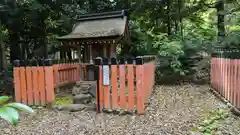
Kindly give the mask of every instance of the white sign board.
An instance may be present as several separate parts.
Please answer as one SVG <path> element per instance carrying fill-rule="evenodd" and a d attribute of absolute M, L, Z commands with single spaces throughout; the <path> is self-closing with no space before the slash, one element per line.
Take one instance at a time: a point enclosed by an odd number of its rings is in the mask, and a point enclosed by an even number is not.
<path fill-rule="evenodd" d="M 110 84 L 109 79 L 109 66 L 107 65 L 103 65 L 103 85 L 109 85 Z"/>

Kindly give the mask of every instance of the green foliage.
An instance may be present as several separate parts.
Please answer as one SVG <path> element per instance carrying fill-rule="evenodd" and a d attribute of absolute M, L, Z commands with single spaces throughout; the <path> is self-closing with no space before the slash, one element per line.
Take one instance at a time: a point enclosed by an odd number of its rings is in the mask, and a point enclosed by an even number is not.
<path fill-rule="evenodd" d="M 1 29 L 0 34 L 2 35 L 0 35 L 2 39 L 2 40 L 6 42 L 8 37 L 9 32 L 7 28 L 0 24 L 0 31 Z"/>
<path fill-rule="evenodd" d="M 153 47 L 156 51 L 157 49 L 157 55 L 160 57 L 169 59 L 168 60 L 168 64 L 169 62 L 170 69 L 172 69 L 174 73 L 176 73 L 185 74 L 182 67 L 182 64 L 179 58 L 183 56 L 184 56 L 184 52 L 183 48 L 184 46 L 183 42 L 179 39 L 169 39 L 166 34 L 161 33 L 157 34 L 154 34 L 150 32 L 147 33 L 151 36 Z"/>
<path fill-rule="evenodd" d="M 231 32 L 229 33 L 225 41 L 224 43 L 223 41 L 224 46 L 227 48 L 238 48 L 239 50 L 240 46 L 239 47 L 240 43 L 240 28 L 238 31 L 238 28 L 236 28 Z"/>
<path fill-rule="evenodd" d="M 1 104 L 0 111 L 0 117 L 6 120 L 12 124 L 12 125 L 16 126 L 18 122 L 19 118 L 19 114 L 18 111 L 24 111 L 26 113 L 31 113 L 35 112 L 29 107 L 23 104 L 19 103 L 6 103 L 9 99 L 9 97 L 7 96 L 1 96 L 0 99 L 0 106 Z"/>
<path fill-rule="evenodd" d="M 209 50 L 212 46 L 213 42 L 211 42 L 214 36 L 213 31 L 209 27 L 207 38 L 204 38 L 205 33 L 201 31 L 207 31 L 208 27 L 200 29 L 194 31 L 190 31 L 195 29 L 193 24 L 188 26 L 189 31 L 185 33 L 184 39 L 181 39 L 178 35 L 174 35 L 170 37 L 165 33 L 156 32 L 154 27 L 151 30 L 145 31 L 137 27 L 140 23 L 136 22 L 131 24 L 136 27 L 133 31 L 132 39 L 135 39 L 133 48 L 135 49 L 135 54 L 137 51 L 137 55 L 147 54 L 157 54 L 160 59 L 160 64 L 157 65 L 157 71 L 163 71 L 161 72 L 157 72 L 157 76 L 168 77 L 171 75 L 184 76 L 188 74 L 194 70 L 193 65 L 197 62 L 193 61 L 196 59 L 190 59 L 193 57 L 201 57 L 201 52 L 209 52 Z"/>
<path fill-rule="evenodd" d="M 217 108 L 219 109 L 213 111 L 209 113 L 205 119 L 199 124 L 199 127 L 195 128 L 195 127 L 191 130 L 198 131 L 199 131 L 205 134 L 206 135 L 211 135 L 216 131 L 217 131 L 218 126 L 219 122 L 225 119 L 229 116 L 228 111 L 220 108 Z"/>
<path fill-rule="evenodd" d="M 137 22 L 139 21 L 130 21 L 129 23 L 130 27 L 131 37 L 132 44 L 133 46 L 129 49 L 130 53 L 134 56 L 146 54 L 146 53 L 151 52 L 148 49 L 148 38 L 147 36 L 141 28 L 139 23 Z"/>
<path fill-rule="evenodd" d="M 162 2 L 162 3 L 154 1 L 141 3 L 137 2 L 133 4 L 139 4 L 143 11 L 134 12 L 132 16 L 134 19 L 130 25 L 132 29 L 131 30 L 133 42 L 131 53 L 133 52 L 135 55 L 150 54 L 154 54 L 159 56 L 159 61 L 157 64 L 156 73 L 156 77 L 164 78 L 164 80 L 169 77 L 173 79 L 180 78 L 202 79 L 208 81 L 209 74 L 209 56 L 216 46 L 217 47 L 239 48 L 240 41 L 238 27 L 240 20 L 237 10 L 231 14 L 225 16 L 230 18 L 226 24 L 227 28 L 230 26 L 231 31 L 227 31 L 225 40 L 220 45 L 217 40 L 217 35 L 218 29 L 216 23 L 217 12 L 215 8 L 208 8 L 213 7 L 215 1 L 210 0 L 206 1 L 201 1 L 196 2 L 190 1 L 186 1 L 183 3 L 179 3 L 179 1 L 171 0 L 170 3 L 170 7 L 168 7 L 167 3 Z M 225 4 L 229 7 L 229 11 L 237 7 L 233 3 L 237 4 L 235 0 Z M 185 11 L 186 8 L 189 11 Z"/>

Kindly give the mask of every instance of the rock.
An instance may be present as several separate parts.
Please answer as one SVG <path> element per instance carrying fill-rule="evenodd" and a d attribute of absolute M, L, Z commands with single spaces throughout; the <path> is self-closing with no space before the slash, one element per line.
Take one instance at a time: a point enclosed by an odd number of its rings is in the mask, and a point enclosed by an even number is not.
<path fill-rule="evenodd" d="M 86 106 L 85 110 L 88 111 L 95 111 L 96 109 L 96 105 L 95 104 L 91 104 L 91 105 Z"/>
<path fill-rule="evenodd" d="M 240 116 L 240 110 L 235 107 L 232 106 L 230 109 L 230 110 L 234 115 L 239 116 Z"/>
<path fill-rule="evenodd" d="M 4 131 L 6 134 L 10 134 L 11 132 L 11 130 L 7 128 L 5 128 Z"/>
<path fill-rule="evenodd" d="M 73 86 L 72 92 L 73 96 L 80 94 L 85 94 L 89 93 L 89 90 L 90 86 L 75 86 L 74 88 Z"/>
<path fill-rule="evenodd" d="M 221 135 L 224 134 L 220 131 L 217 131 L 216 130 L 215 135 Z"/>
<path fill-rule="evenodd" d="M 90 96 L 92 95 L 86 94 L 80 94 L 73 97 L 73 103 L 76 104 L 86 104 L 90 102 L 92 97 Z"/>
<path fill-rule="evenodd" d="M 70 104 L 68 105 L 55 106 L 54 108 L 60 111 L 68 111 L 72 112 L 81 111 L 85 109 L 87 107 L 89 107 L 83 104 Z"/>
<path fill-rule="evenodd" d="M 80 86 L 81 85 L 81 81 L 77 81 L 79 82 L 76 82 L 76 86 Z"/>
<path fill-rule="evenodd" d="M 96 82 L 95 82 L 93 83 L 92 83 L 89 90 L 90 94 L 94 97 L 96 97 Z"/>
<path fill-rule="evenodd" d="M 88 83 L 84 83 L 87 81 L 78 81 L 77 83 L 76 81 L 76 86 L 89 87 L 91 85 Z"/>
<path fill-rule="evenodd" d="M 96 108 L 95 104 L 90 105 L 80 104 L 71 104 L 67 105 L 53 106 L 55 107 L 53 108 L 59 111 L 66 111 L 75 112 L 84 110 L 89 111 L 95 111 L 96 109 Z"/>
<path fill-rule="evenodd" d="M 85 94 L 89 93 L 94 97 L 96 97 L 96 81 L 85 82 L 83 81 L 81 82 L 77 82 L 77 83 L 72 90 L 73 97 L 74 96 L 80 94 Z"/>

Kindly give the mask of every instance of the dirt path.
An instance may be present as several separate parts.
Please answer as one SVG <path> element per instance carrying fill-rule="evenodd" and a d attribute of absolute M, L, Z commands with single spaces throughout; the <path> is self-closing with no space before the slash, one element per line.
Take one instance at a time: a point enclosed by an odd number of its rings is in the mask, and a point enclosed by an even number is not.
<path fill-rule="evenodd" d="M 13 135 L 85 135 L 91 134 L 102 135 L 148 135 L 180 135 L 189 134 L 190 129 L 197 126 L 202 116 L 209 112 L 218 108 L 226 108 L 226 106 L 217 99 L 208 90 L 208 86 L 184 85 L 178 86 L 158 86 L 154 91 L 151 98 L 151 103 L 147 109 L 147 114 L 144 116 L 134 116 L 128 115 L 122 116 L 107 114 L 97 114 L 94 112 L 78 112 L 74 113 L 50 111 L 42 109 L 38 111 L 35 117 L 28 116 L 21 119 L 21 121 L 17 127 L 13 128 L 4 121 L 1 122 L 0 129 L 0 134 L 2 135 L 6 134 Z M 221 131 L 224 131 L 225 129 L 221 127 Z M 240 130 L 238 130 L 238 131 L 240 135 Z"/>

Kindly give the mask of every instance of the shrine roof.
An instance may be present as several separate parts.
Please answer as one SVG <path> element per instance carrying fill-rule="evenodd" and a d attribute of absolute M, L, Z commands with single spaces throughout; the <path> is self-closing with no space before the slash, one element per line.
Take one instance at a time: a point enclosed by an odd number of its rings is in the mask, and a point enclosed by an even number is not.
<path fill-rule="evenodd" d="M 60 40 L 73 39 L 83 39 L 109 37 L 115 37 L 122 36 L 125 32 L 127 25 L 127 10 L 123 10 L 121 11 L 108 12 L 102 13 L 98 13 L 85 15 L 79 16 L 79 19 L 78 19 L 76 24 L 73 27 L 73 29 L 71 33 L 67 35 L 60 37 L 56 38 Z"/>

